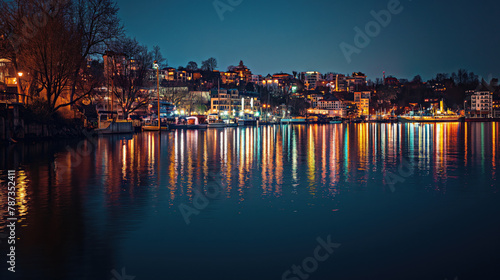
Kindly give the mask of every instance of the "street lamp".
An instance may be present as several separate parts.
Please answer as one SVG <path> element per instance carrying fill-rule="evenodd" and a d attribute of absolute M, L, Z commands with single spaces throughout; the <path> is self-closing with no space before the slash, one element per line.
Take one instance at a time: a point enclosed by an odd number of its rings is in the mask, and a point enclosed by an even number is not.
<path fill-rule="evenodd" d="M 17 83 L 18 91 L 17 102 L 21 103 L 22 98 L 21 95 L 23 93 L 21 81 L 21 77 L 23 77 L 23 72 L 18 72 L 17 74 L 19 78 L 18 79 Z"/>
<path fill-rule="evenodd" d="M 161 132 L 161 126 L 160 109 L 160 99 L 159 82 L 159 67 L 157 59 L 156 61 L 155 59 L 153 69 L 154 67 L 157 71 L 157 90 L 158 114 L 158 130 L 160 134 Z"/>

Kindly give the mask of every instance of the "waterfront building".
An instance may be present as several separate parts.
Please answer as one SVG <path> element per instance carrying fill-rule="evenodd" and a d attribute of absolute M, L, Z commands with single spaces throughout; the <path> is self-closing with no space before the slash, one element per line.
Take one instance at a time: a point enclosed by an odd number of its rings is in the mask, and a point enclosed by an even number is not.
<path fill-rule="evenodd" d="M 500 99 L 498 99 L 498 96 L 497 98 L 493 100 L 493 117 L 496 118 L 500 118 Z"/>
<path fill-rule="evenodd" d="M 493 93 L 489 91 L 469 91 L 466 98 L 465 103 L 465 112 L 467 117 L 472 118 L 493 118 Z"/>
<path fill-rule="evenodd" d="M 330 97 L 326 99 L 323 99 L 318 101 L 317 106 L 314 110 L 313 108 L 311 113 L 315 114 L 315 111 L 319 111 L 322 115 L 321 111 L 324 112 L 329 112 L 326 114 L 330 117 L 345 117 L 346 113 L 345 106 L 343 102 L 337 98 L 333 96 Z"/>
<path fill-rule="evenodd" d="M 354 101 L 359 111 L 359 115 L 362 116 L 368 116 L 370 112 L 370 108 L 371 92 L 369 91 L 366 91 L 362 92 L 355 92 L 354 95 Z"/>
<path fill-rule="evenodd" d="M 261 111 L 260 96 L 257 92 L 250 92 L 240 91 L 236 89 L 222 89 L 218 90 L 216 89 L 211 91 L 211 107 L 210 114 L 218 114 L 224 116 L 230 116 L 237 117 L 243 114 L 254 114 Z"/>
<path fill-rule="evenodd" d="M 307 98 L 308 99 L 310 104 L 311 104 L 311 108 L 317 108 L 318 106 L 318 102 L 324 98 L 324 94 L 314 93 L 308 95 Z"/>

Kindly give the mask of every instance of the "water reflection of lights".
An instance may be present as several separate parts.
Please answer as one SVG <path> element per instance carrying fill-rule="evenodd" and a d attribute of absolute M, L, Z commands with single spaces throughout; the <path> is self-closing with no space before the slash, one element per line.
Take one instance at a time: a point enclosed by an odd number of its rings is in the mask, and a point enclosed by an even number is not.
<path fill-rule="evenodd" d="M 119 199 L 126 187 L 130 196 L 137 195 L 134 189 L 140 186 L 154 186 L 154 191 L 163 189 L 170 203 L 184 199 L 193 199 L 194 190 L 208 185 L 213 178 L 224 187 L 224 198 L 236 197 L 242 202 L 257 191 L 261 196 L 288 197 L 305 193 L 312 198 L 326 195 L 334 197 L 339 191 L 351 187 L 350 183 L 365 183 L 370 186 L 368 179 L 380 172 L 398 169 L 403 159 L 411 163 L 418 163 L 418 172 L 431 176 L 440 191 L 456 174 L 457 166 L 482 168 L 485 174 L 496 176 L 498 159 L 499 131 L 498 123 L 442 124 L 385 124 L 285 126 L 268 126 L 249 128 L 233 128 L 221 130 L 191 131 L 178 130 L 164 134 L 160 142 L 157 133 L 145 133 L 137 135 L 130 140 L 99 138 L 92 155 L 80 162 L 67 150 L 57 154 L 54 165 L 68 166 L 69 171 L 63 173 L 57 168 L 49 168 L 40 172 L 56 172 L 55 176 L 44 175 L 44 178 L 57 178 L 54 184 L 86 184 L 87 177 L 96 178 L 94 183 L 103 185 L 103 195 L 108 203 Z M 30 208 L 30 172 L 22 170 L 19 174 L 18 186 L 20 215 L 25 216 Z M 65 198 L 62 188 L 54 188 L 55 201 L 59 202 Z"/>
<path fill-rule="evenodd" d="M 308 171 L 309 187 L 309 191 L 313 196 L 316 195 L 316 167 L 315 146 L 315 136 L 317 136 L 313 134 L 313 126 L 309 126 L 308 134 L 307 151 L 307 161 Z"/>

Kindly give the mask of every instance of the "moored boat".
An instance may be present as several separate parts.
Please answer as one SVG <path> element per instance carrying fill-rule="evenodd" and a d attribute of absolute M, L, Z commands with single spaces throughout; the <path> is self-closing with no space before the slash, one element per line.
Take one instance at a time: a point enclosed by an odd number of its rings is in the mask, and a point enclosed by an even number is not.
<path fill-rule="evenodd" d="M 332 124 L 341 124 L 343 122 L 341 118 L 339 117 L 335 117 L 331 119 L 329 123 Z"/>
<path fill-rule="evenodd" d="M 307 124 L 306 118 L 301 117 L 303 118 L 297 117 L 299 118 L 289 118 L 281 119 L 281 124 Z"/>
<path fill-rule="evenodd" d="M 105 125 L 101 128 L 95 131 L 99 134 L 120 134 L 133 133 L 134 129 L 133 125 L 131 121 L 110 121 L 112 122 L 107 122 L 107 125 Z M 101 122 L 104 123 L 106 122 Z"/>
<path fill-rule="evenodd" d="M 227 124 L 225 122 L 221 121 L 210 121 L 208 124 L 208 128 L 223 128 L 227 127 Z"/>
<path fill-rule="evenodd" d="M 206 129 L 208 128 L 208 124 L 201 123 L 198 116 L 191 116 L 191 117 L 183 118 L 176 118 L 176 119 L 175 123 L 169 124 L 169 128 L 174 129 Z"/>
<path fill-rule="evenodd" d="M 165 131 L 169 129 L 169 127 L 167 123 L 163 122 L 162 121 L 159 128 L 157 119 L 156 121 L 149 122 L 145 122 L 142 126 L 142 131 L 158 131 L 160 130 Z"/>
<path fill-rule="evenodd" d="M 449 110 L 450 109 L 445 110 L 445 105 L 443 100 L 441 100 L 438 108 L 431 107 L 430 109 L 426 110 L 422 110 L 418 112 L 412 112 L 408 115 L 399 116 L 398 119 L 399 122 L 411 122 L 424 123 L 447 122 L 463 122 L 465 119 L 465 117 L 457 114 Z"/>
<path fill-rule="evenodd" d="M 424 123 L 426 122 L 430 123 L 437 122 L 459 122 L 464 121 L 465 118 L 463 116 L 455 115 L 436 115 L 432 116 L 399 116 L 398 119 L 401 122 L 420 122 Z"/>
<path fill-rule="evenodd" d="M 256 119 L 239 119 L 238 122 L 238 126 L 257 126 L 258 122 Z"/>

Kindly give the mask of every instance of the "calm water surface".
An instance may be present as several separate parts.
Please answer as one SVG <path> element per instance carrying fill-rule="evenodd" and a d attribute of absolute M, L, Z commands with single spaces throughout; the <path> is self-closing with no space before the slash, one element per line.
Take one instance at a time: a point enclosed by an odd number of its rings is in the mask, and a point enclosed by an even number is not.
<path fill-rule="evenodd" d="M 1 214 L 0 232 L 6 232 L 7 169 L 17 169 L 19 221 L 17 229 L 16 274 L 7 272 L 6 256 L 8 252 L 6 238 L 0 245 L 0 279 L 132 279 L 118 276 L 124 271 L 136 280 L 149 279 L 249 279 L 321 279 L 500 279 L 500 186 L 498 179 L 500 123 L 475 123 L 471 124 L 382 124 L 279 126 L 199 131 L 180 131 L 94 138 L 82 141 L 15 144 L 0 147 Z M 340 244 L 325 262 L 311 262 L 319 238 Z M 309 271 L 283 278 L 284 273 L 308 259 Z"/>

